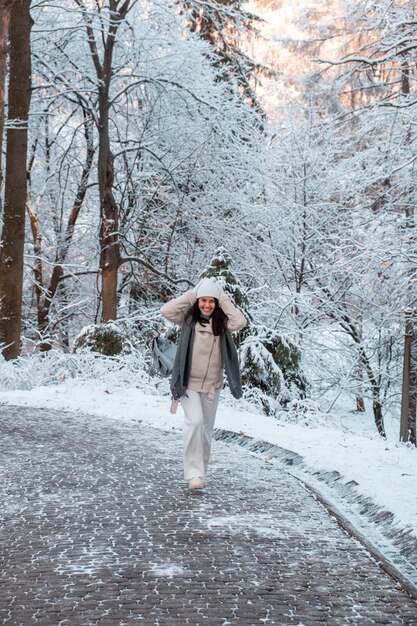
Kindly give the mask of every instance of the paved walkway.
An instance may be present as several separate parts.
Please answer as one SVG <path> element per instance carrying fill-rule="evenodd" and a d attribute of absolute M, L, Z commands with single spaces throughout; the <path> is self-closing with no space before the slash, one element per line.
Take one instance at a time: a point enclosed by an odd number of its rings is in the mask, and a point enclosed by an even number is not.
<path fill-rule="evenodd" d="M 129 624 L 213 626 L 270 624 L 307 626 L 321 624 L 335 626 L 385 624 L 417 625 L 417 605 L 380 568 L 356 541 L 346 535 L 309 493 L 291 476 L 235 447 L 215 441 L 210 486 L 203 492 L 187 492 L 182 481 L 181 438 L 178 433 L 163 433 L 135 423 L 121 423 L 106 419 L 41 410 L 0 407 L 0 504 L 3 520 L 0 542 L 0 623 L 17 625 L 122 626 Z"/>

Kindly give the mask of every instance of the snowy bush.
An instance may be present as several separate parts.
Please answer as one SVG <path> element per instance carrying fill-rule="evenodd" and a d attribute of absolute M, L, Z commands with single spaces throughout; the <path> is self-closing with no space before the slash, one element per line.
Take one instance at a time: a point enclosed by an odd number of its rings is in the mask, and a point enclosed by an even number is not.
<path fill-rule="evenodd" d="M 293 399 L 286 405 L 285 410 L 281 410 L 276 413 L 276 416 L 279 421 L 311 427 L 320 427 L 324 425 L 328 425 L 329 421 L 328 416 L 322 413 L 318 404 L 310 399 Z"/>
<path fill-rule="evenodd" d="M 134 384 L 138 386 L 148 387 L 150 378 L 146 373 L 146 365 L 144 353 L 136 350 L 129 354 L 112 357 L 99 356 L 87 350 L 79 354 L 68 354 L 52 350 L 45 353 L 36 353 L 11 361 L 7 361 L 0 355 L 0 391 L 15 390 L 29 390 L 41 386 L 60 383 L 72 379 L 80 381 L 93 380 L 121 388 Z"/>
<path fill-rule="evenodd" d="M 164 321 L 161 316 L 158 309 L 153 309 L 144 314 L 136 315 L 110 322 L 86 326 L 77 336 L 73 345 L 73 351 L 77 353 L 88 350 L 88 351 L 106 356 L 113 356 L 132 353 L 136 349 L 142 349 L 149 350 L 154 336 L 161 333 L 165 327 Z"/>
<path fill-rule="evenodd" d="M 259 402 L 267 414 L 274 414 L 278 407 L 286 404 L 295 398 L 304 398 L 307 390 L 307 383 L 300 370 L 300 351 L 295 345 L 284 338 L 276 331 L 263 326 L 252 325 L 250 335 L 245 339 L 240 348 L 240 360 L 243 385 L 247 388 L 252 388 L 251 392 L 246 392 L 245 397 L 251 396 Z M 256 388 L 257 392 L 252 391 Z"/>
<path fill-rule="evenodd" d="M 95 325 L 91 325 L 84 328 L 76 338 L 74 343 L 73 350 L 76 353 L 85 350 L 89 350 L 105 356 L 113 356 L 125 353 L 129 353 L 131 349 L 131 345 L 129 339 L 115 323 L 112 322 Z"/>
<path fill-rule="evenodd" d="M 243 398 L 251 405 L 258 407 L 259 411 L 268 415 L 276 415 L 282 408 L 278 400 L 256 387 L 243 386 Z M 250 410 L 249 406 L 246 410 Z"/>

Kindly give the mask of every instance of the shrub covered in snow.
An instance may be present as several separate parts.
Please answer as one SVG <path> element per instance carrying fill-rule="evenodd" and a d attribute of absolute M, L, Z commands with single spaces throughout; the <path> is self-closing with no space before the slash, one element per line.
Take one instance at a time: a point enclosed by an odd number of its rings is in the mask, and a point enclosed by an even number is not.
<path fill-rule="evenodd" d="M 148 387 L 149 377 L 146 371 L 145 356 L 141 351 L 135 350 L 128 354 L 113 357 L 99 356 L 89 351 L 84 351 L 78 354 L 69 354 L 54 350 L 42 353 L 35 353 L 7 362 L 0 354 L 0 391 L 15 390 L 29 390 L 37 387 L 64 382 L 69 379 L 98 381 L 122 388 L 133 384 Z"/>
<path fill-rule="evenodd" d="M 119 326 L 113 322 L 85 326 L 76 338 L 74 343 L 73 350 L 76 353 L 84 350 L 88 350 L 106 356 L 115 356 L 124 353 L 129 353 L 131 350 L 131 344 L 129 339 Z"/>
<path fill-rule="evenodd" d="M 131 317 L 119 319 L 116 321 L 86 326 L 77 336 L 73 345 L 73 353 L 79 353 L 82 351 L 88 351 L 106 356 L 113 356 L 125 354 L 130 354 L 136 349 L 146 350 L 145 352 L 150 349 L 152 338 L 164 328 L 164 323 L 159 313 L 159 309 L 152 309 L 143 314 L 137 314 Z"/>
<path fill-rule="evenodd" d="M 283 410 L 278 411 L 276 415 L 279 421 L 311 427 L 315 427 L 315 428 L 329 425 L 329 418 L 327 414 L 322 413 L 318 404 L 310 399 L 292 399 Z"/>
<path fill-rule="evenodd" d="M 307 390 L 307 382 L 300 370 L 301 355 L 299 349 L 276 331 L 263 326 L 251 325 L 251 333 L 243 342 L 240 349 L 240 359 L 243 385 L 250 389 L 257 389 L 258 393 L 246 391 L 245 397 L 251 396 L 259 402 L 267 414 L 275 413 L 278 408 L 294 399 L 304 398 Z"/>

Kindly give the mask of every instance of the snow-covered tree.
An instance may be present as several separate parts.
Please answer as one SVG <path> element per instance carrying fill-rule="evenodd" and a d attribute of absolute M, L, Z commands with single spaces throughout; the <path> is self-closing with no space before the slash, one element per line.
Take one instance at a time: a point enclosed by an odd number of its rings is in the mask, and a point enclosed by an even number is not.
<path fill-rule="evenodd" d="M 232 268 L 233 260 L 229 252 L 224 246 L 220 246 L 215 251 L 212 258 L 207 266 L 201 274 L 200 278 L 211 277 L 215 278 L 219 283 L 226 294 L 230 297 L 232 301 L 243 314 L 247 320 L 247 324 L 245 328 L 237 333 L 236 341 L 238 346 L 246 336 L 252 320 L 252 316 L 250 312 L 250 307 L 249 300 L 241 283 Z"/>
<path fill-rule="evenodd" d="M 212 59 L 219 76 L 241 95 L 242 99 L 262 114 L 263 110 L 256 92 L 255 86 L 260 77 L 272 75 L 270 69 L 253 59 L 245 50 L 244 43 L 250 36 L 259 37 L 258 27 L 261 21 L 259 17 L 247 9 L 246 4 L 243 0 L 215 0 L 208 2 L 197 0 L 180 0 L 179 4 L 186 19 L 187 27 L 210 45 L 214 52 Z"/>

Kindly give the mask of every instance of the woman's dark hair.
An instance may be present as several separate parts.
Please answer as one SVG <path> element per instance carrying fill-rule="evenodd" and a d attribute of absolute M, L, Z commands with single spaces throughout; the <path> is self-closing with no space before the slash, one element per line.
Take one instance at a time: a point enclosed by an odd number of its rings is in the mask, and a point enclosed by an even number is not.
<path fill-rule="evenodd" d="M 228 318 L 219 305 L 218 299 L 214 297 L 215 304 L 215 308 L 211 316 L 212 322 L 213 334 L 216 336 L 222 335 L 226 331 Z M 202 315 L 197 300 L 189 310 L 186 316 L 186 320 L 196 323 L 199 323 L 204 326 L 208 324 L 209 320 L 205 319 Z"/>

